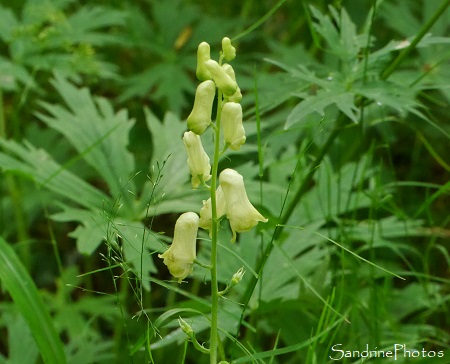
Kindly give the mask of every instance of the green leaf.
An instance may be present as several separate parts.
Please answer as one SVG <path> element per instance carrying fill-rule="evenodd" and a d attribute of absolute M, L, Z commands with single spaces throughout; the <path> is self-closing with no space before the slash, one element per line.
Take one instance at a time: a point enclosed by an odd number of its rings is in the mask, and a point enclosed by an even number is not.
<path fill-rule="evenodd" d="M 38 346 L 43 359 L 46 364 L 62 364 L 66 363 L 66 358 L 62 344 L 54 327 L 51 318 L 42 301 L 38 291 L 33 281 L 12 248 L 4 239 L 0 237 L 0 278 L 3 285 L 9 293 L 19 311 L 23 316 L 29 327 Z"/>
<path fill-rule="evenodd" d="M 84 160 L 95 169 L 106 182 L 113 198 L 123 197 L 125 208 L 129 209 L 128 213 L 133 214 L 130 200 L 131 196 L 127 191 L 135 192 L 134 183 L 130 179 L 134 171 L 134 158 L 127 148 L 130 130 L 135 123 L 128 119 L 125 109 L 115 114 L 111 105 L 107 100 L 102 98 L 94 99 L 88 89 L 78 89 L 60 76 L 56 76 L 53 84 L 68 105 L 68 109 L 56 104 L 41 103 L 51 116 L 40 113 L 37 115 L 50 127 L 60 132 L 76 149 Z"/>
<path fill-rule="evenodd" d="M 0 88 L 11 91 L 12 90 L 17 90 L 18 85 L 17 84 L 18 82 L 29 85 L 30 88 L 35 88 L 37 85 L 28 72 L 25 67 L 15 64 L 4 57 L 0 56 Z"/>
<path fill-rule="evenodd" d="M 331 16 L 326 16 L 312 6 L 310 8 L 313 15 L 317 21 L 314 25 L 316 31 L 323 36 L 326 41 L 330 51 L 337 57 L 342 60 L 344 69 L 353 63 L 357 61 L 358 53 L 367 41 L 367 37 L 365 34 L 359 35 L 357 34 L 355 25 L 351 20 L 346 10 L 342 7 L 339 14 L 336 9 L 331 6 L 329 8 Z"/>
<path fill-rule="evenodd" d="M 202 196 L 206 198 L 206 194 L 193 190 L 189 183 L 190 177 L 189 169 L 187 165 L 187 155 L 182 140 L 183 133 L 186 129 L 186 123 L 181 121 L 175 114 L 169 112 L 165 116 L 162 122 L 153 114 L 147 109 L 145 109 L 146 121 L 151 134 L 153 149 L 152 158 L 150 162 L 150 177 L 151 181 L 146 183 L 144 187 L 141 199 L 143 203 L 152 205 L 148 212 L 150 215 L 174 212 L 197 211 L 201 205 Z M 207 144 L 205 144 L 205 149 L 207 149 Z"/>
<path fill-rule="evenodd" d="M 5 170 L 19 173 L 35 181 L 39 187 L 44 187 L 82 206 L 93 208 L 101 209 L 110 198 L 53 160 L 53 159 L 48 153 L 41 149 L 37 149 L 28 143 L 25 146 L 11 140 L 5 140 L 0 138 L 0 146 L 11 155 L 0 153 L 0 167 Z"/>
<path fill-rule="evenodd" d="M 14 312 L 6 312 L 2 314 L 6 323 L 6 327 L 8 331 L 8 347 L 9 357 L 6 363 L 11 364 L 35 363 L 39 355 L 39 351 L 27 323 L 23 317 Z"/>
<path fill-rule="evenodd" d="M 315 96 L 309 96 L 298 104 L 290 113 L 284 126 L 285 130 L 290 128 L 294 125 L 306 119 L 311 113 L 317 113 L 323 116 L 327 107 L 334 104 L 346 115 L 354 122 L 358 123 L 358 110 L 354 103 L 354 93 L 342 91 L 341 92 L 337 92 L 325 90 L 319 90 Z"/>

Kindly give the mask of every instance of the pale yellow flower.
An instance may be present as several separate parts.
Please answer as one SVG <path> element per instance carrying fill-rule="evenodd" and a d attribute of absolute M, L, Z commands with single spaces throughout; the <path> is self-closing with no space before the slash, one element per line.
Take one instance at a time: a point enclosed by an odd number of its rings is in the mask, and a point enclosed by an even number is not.
<path fill-rule="evenodd" d="M 200 211 L 200 215 L 199 226 L 200 227 L 206 230 L 209 230 L 211 235 L 212 219 L 212 214 L 211 197 L 207 201 L 203 200 L 203 206 Z M 216 190 L 216 215 L 218 219 L 225 215 L 226 211 L 226 203 L 223 192 L 222 187 L 218 186 Z"/>
<path fill-rule="evenodd" d="M 225 97 L 229 97 L 235 94 L 237 88 L 237 84 L 227 73 L 215 60 L 209 60 L 204 63 L 206 67 L 211 74 L 212 78 L 216 85 L 223 93 Z"/>
<path fill-rule="evenodd" d="M 200 136 L 191 131 L 184 133 L 183 140 L 188 156 L 187 162 L 189 166 L 192 177 L 191 180 L 193 188 L 198 188 L 202 181 L 204 182 L 208 181 L 211 177 L 210 170 L 211 172 L 210 160 L 203 148 Z"/>
<path fill-rule="evenodd" d="M 222 188 L 226 204 L 226 215 L 230 223 L 233 234 L 232 241 L 235 241 L 236 237 L 236 233 L 245 232 L 256 226 L 259 221 L 264 222 L 269 221 L 258 212 L 248 199 L 242 175 L 232 169 L 224 169 L 219 176 L 220 185 Z"/>
<path fill-rule="evenodd" d="M 211 80 L 206 80 L 198 85 L 196 90 L 193 108 L 190 114 L 187 119 L 187 125 L 190 130 L 199 135 L 200 135 L 208 128 L 211 123 L 211 117 L 213 104 L 215 96 L 216 88 L 215 83 Z"/>
<path fill-rule="evenodd" d="M 240 89 L 239 86 L 238 86 L 234 94 L 230 96 L 226 97 L 227 101 L 238 102 L 240 102 L 242 98 L 242 94 Z M 232 66 L 226 63 L 222 65 L 222 67 L 232 80 L 236 82 L 236 78 L 234 70 Z"/>
<path fill-rule="evenodd" d="M 164 264 L 168 267 L 169 271 L 173 277 L 177 278 L 179 283 L 191 273 L 196 255 L 196 243 L 199 219 L 198 215 L 193 212 L 188 212 L 181 215 L 177 220 L 175 225 L 174 236 L 172 244 L 163 254 L 159 254 L 158 257 L 164 259 Z"/>
<path fill-rule="evenodd" d="M 221 123 L 223 131 L 224 141 L 229 145 L 230 149 L 235 150 L 239 150 L 242 144 L 244 144 L 246 140 L 245 131 L 243 125 L 243 121 L 242 108 L 240 104 L 233 102 L 228 102 L 223 105 L 221 116 Z"/>
<path fill-rule="evenodd" d="M 233 60 L 236 56 L 236 48 L 231 45 L 231 41 L 228 37 L 224 37 L 222 40 L 222 50 L 225 60 L 229 61 Z"/>
<path fill-rule="evenodd" d="M 198 47 L 197 52 L 197 63 L 196 74 L 197 78 L 201 81 L 209 80 L 211 79 L 211 75 L 207 68 L 206 69 L 205 62 L 210 59 L 210 45 L 206 42 L 201 42 Z"/>

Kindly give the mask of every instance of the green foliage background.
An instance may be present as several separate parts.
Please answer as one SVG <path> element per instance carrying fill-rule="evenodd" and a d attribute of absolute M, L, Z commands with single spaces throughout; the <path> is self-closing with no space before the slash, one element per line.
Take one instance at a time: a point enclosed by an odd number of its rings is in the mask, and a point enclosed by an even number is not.
<path fill-rule="evenodd" d="M 200 342 L 208 344 L 209 276 L 207 269 L 196 265 L 194 275 L 180 285 L 173 281 L 158 256 L 170 243 L 175 221 L 181 212 L 200 210 L 206 191 L 192 191 L 182 138 L 195 90 L 196 47 L 206 40 L 217 55 L 222 37 L 231 37 L 239 52 L 233 64 L 242 91 L 247 144 L 220 161 L 220 169 L 231 167 L 243 174 L 250 199 L 269 220 L 255 231 L 241 234 L 236 244 L 229 243 L 231 234 L 226 223 L 220 227 L 219 280 L 224 287 L 239 268 L 245 266 L 245 278 L 220 303 L 221 352 L 230 363 L 332 363 L 334 344 L 342 344 L 343 350 L 391 350 L 397 344 L 432 353 L 442 352 L 444 357 L 397 358 L 396 363 L 449 363 L 450 353 L 449 265 L 450 121 L 448 113 L 450 96 L 449 1 L 371 1 L 188 1 L 178 0 L 100 1 L 49 0 L 0 1 L 0 298 L 0 363 L 185 363 L 208 363 L 208 357 L 195 351 L 178 325 L 180 315 L 192 326 Z M 198 261 L 207 262 L 210 252 L 206 233 L 198 241 Z M 359 359 L 347 357 L 338 362 L 355 364 Z M 378 358 L 373 363 L 391 363 L 394 359 Z M 205 140 L 205 149 L 211 153 L 213 145 Z"/>

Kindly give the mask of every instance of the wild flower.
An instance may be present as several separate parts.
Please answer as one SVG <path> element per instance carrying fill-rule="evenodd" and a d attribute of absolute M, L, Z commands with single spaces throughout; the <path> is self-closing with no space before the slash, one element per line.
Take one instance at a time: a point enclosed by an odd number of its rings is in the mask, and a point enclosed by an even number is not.
<path fill-rule="evenodd" d="M 168 267 L 169 271 L 173 277 L 177 278 L 179 283 L 191 273 L 194 261 L 196 258 L 196 243 L 199 219 L 197 214 L 193 212 L 186 212 L 177 219 L 175 226 L 173 242 L 169 248 L 163 254 L 159 254 L 158 257 L 164 259 L 164 264 Z"/>

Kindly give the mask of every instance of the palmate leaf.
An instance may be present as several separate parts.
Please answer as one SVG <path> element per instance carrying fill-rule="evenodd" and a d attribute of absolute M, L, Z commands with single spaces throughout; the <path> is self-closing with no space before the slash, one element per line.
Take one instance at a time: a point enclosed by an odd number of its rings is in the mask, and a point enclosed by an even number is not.
<path fill-rule="evenodd" d="M 59 131 L 75 148 L 83 159 L 97 171 L 107 184 L 111 195 L 115 198 L 123 196 L 125 211 L 124 215 L 133 215 L 133 207 L 130 201 L 131 195 L 123 190 L 135 192 L 134 184 L 130 179 L 134 170 L 134 158 L 127 148 L 129 132 L 134 122 L 128 119 L 127 113 L 124 109 L 115 114 L 111 105 L 106 99 L 100 98 L 94 99 L 87 89 L 78 89 L 61 77 L 57 75 L 54 81 L 52 82 L 68 106 L 68 109 L 56 104 L 40 103 L 51 116 L 42 113 L 38 113 L 39 118 L 52 128 Z"/>
<path fill-rule="evenodd" d="M 172 111 L 179 111 L 187 105 L 185 94 L 192 93 L 195 88 L 192 81 L 188 76 L 188 72 L 193 71 L 185 69 L 179 64 L 167 62 L 164 62 L 146 70 L 143 72 L 130 77 L 127 82 L 127 87 L 125 91 L 121 96 L 120 100 L 124 101 L 137 96 L 142 97 L 151 94 L 152 99 L 159 102 L 166 100 Z M 191 57 L 191 64 L 195 64 L 195 59 Z"/>
<path fill-rule="evenodd" d="M 119 249 L 123 254 L 117 262 L 125 263 L 125 267 L 130 266 L 138 278 L 143 278 L 148 287 L 149 275 L 150 272 L 156 272 L 155 266 L 151 257 L 151 253 L 160 252 L 164 251 L 165 245 L 159 241 L 159 235 L 147 230 L 141 222 L 128 220 L 121 217 L 112 215 L 107 210 L 91 210 L 79 209 L 62 205 L 63 211 L 56 213 L 51 216 L 53 220 L 63 222 L 75 221 L 79 223 L 78 227 L 68 235 L 76 239 L 78 251 L 83 254 L 90 255 L 104 242 L 110 243 L 113 249 Z M 113 211 L 112 207 L 109 211 Z"/>
<path fill-rule="evenodd" d="M 303 101 L 296 105 L 287 118 L 284 128 L 287 129 L 307 118 L 311 113 L 317 113 L 322 116 L 325 114 L 324 110 L 329 106 L 334 104 L 346 115 L 354 122 L 358 123 L 358 110 L 354 103 L 354 99 L 355 95 L 353 93 L 344 91 L 337 93 L 331 90 L 319 90 L 315 96 L 310 96 L 304 99 Z"/>
<path fill-rule="evenodd" d="M 22 65 L 15 64 L 6 58 L 0 56 L 0 88 L 6 90 L 16 90 L 18 86 L 18 83 L 24 84 L 28 84 L 32 88 L 36 87 L 36 83 L 32 78 L 29 72 Z"/>
<path fill-rule="evenodd" d="M 196 4 L 179 0 L 166 1 L 160 0 L 150 2 L 150 9 L 143 10 L 127 4 L 131 16 L 128 18 L 127 33 L 123 38 L 122 43 L 132 48 L 135 55 L 134 64 L 130 66 L 131 74 L 126 76 L 124 83 L 124 91 L 120 98 L 121 102 L 136 97 L 143 97 L 157 103 L 160 108 L 173 111 L 178 113 L 187 106 L 186 97 L 194 94 L 196 86 L 195 80 L 196 50 L 199 43 L 205 41 L 212 45 L 219 44 L 224 34 L 231 36 L 240 22 L 239 20 L 204 16 Z"/>
<path fill-rule="evenodd" d="M 35 363 L 39 354 L 38 348 L 32 336 L 32 334 L 23 317 L 13 312 L 2 312 L 2 319 L 5 321 L 8 332 L 8 360 L 2 358 L 0 353 L 0 363 L 10 364 L 31 363 Z"/>
<path fill-rule="evenodd" d="M 37 149 L 28 143 L 23 145 L 11 140 L 5 140 L 0 138 L 0 147 L 8 153 L 0 153 L 0 168 L 6 171 L 11 171 L 22 175 L 36 182 L 38 187 L 46 188 L 56 193 L 60 196 L 72 201 L 78 205 L 91 209 L 100 209 L 105 205 L 105 201 L 109 201 L 109 197 L 86 182 L 56 162 L 48 153 L 41 149 Z"/>
<path fill-rule="evenodd" d="M 67 75 L 74 76 L 81 74 L 94 74 L 107 78 L 117 77 L 114 66 L 100 59 L 94 48 L 112 44 L 117 44 L 120 40 L 117 35 L 110 33 L 107 28 L 114 27 L 121 27 L 124 23 L 125 16 L 123 12 L 100 6 L 83 6 L 71 13 L 67 8 L 73 1 L 39 1 L 27 1 L 19 18 L 13 12 L 6 8 L 0 7 L 0 17 L 2 21 L 0 27 L 0 38 L 5 42 L 14 65 L 21 66 L 35 70 L 58 71 Z M 24 82 L 19 77 L 17 81 Z"/>
<path fill-rule="evenodd" d="M 367 35 L 363 34 L 357 34 L 355 25 L 351 20 L 348 14 L 344 8 L 341 8 L 340 14 L 336 9 L 331 6 L 329 7 L 331 16 L 326 16 L 312 6 L 311 5 L 310 9 L 313 16 L 317 21 L 314 25 L 316 31 L 323 36 L 331 52 L 346 63 L 354 63 L 357 59 L 358 54 L 361 48 L 365 46 L 367 42 Z"/>

